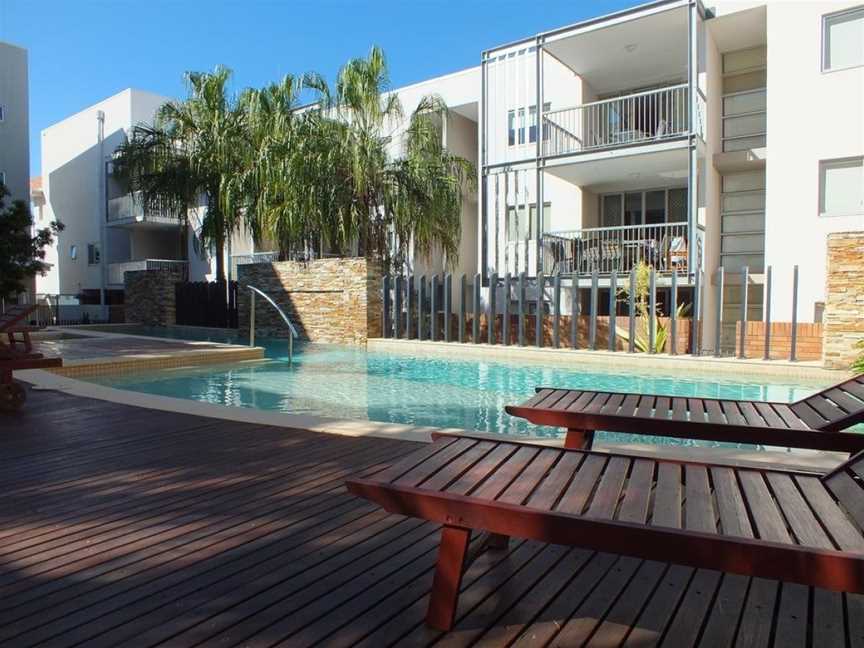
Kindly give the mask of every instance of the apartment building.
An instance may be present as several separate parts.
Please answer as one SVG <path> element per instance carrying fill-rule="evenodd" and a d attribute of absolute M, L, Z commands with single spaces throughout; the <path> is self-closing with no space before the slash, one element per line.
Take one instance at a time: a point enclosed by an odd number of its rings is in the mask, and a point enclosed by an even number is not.
<path fill-rule="evenodd" d="M 679 300 L 697 307 L 704 319 L 702 348 L 712 349 L 721 281 L 726 322 L 732 322 L 721 344 L 734 342 L 734 322 L 743 306 L 743 271 L 746 267 L 748 319 L 761 319 L 767 268 L 772 267 L 774 317 L 791 319 L 793 268 L 798 266 L 797 321 L 818 321 L 824 296 L 827 233 L 864 228 L 864 170 L 864 6 L 857 2 L 719 2 L 709 7 L 687 0 L 661 0 L 491 49 L 482 53 L 481 182 L 478 259 L 485 281 L 525 272 L 528 277 L 556 273 L 579 283 L 579 303 L 584 306 L 592 281 L 600 284 L 600 310 L 608 303 L 608 289 L 642 260 L 656 268 L 658 287 L 668 295 L 673 274 L 679 287 Z"/>
<path fill-rule="evenodd" d="M 12 196 L 6 199 L 28 201 L 29 167 L 28 58 L 26 49 L 0 41 L 0 182 L 6 186 Z"/>

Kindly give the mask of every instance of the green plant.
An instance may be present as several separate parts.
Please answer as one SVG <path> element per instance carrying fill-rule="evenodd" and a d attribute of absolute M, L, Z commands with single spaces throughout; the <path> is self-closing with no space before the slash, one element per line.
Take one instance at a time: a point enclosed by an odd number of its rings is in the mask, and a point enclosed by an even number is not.
<path fill-rule="evenodd" d="M 860 340 L 860 341 L 856 343 L 855 348 L 860 349 L 861 353 L 852 364 L 851 368 L 854 372 L 859 373 L 864 373 L 864 340 Z"/>
<path fill-rule="evenodd" d="M 649 295 L 650 289 L 650 276 L 651 266 L 641 260 L 636 267 L 635 286 L 630 286 L 629 281 L 619 290 L 619 300 L 629 304 L 630 290 L 635 290 L 634 299 L 636 310 L 636 327 L 634 343 L 634 349 L 643 353 L 647 353 L 651 350 L 650 337 L 650 329 L 652 320 L 655 332 L 653 352 L 658 353 L 664 350 L 670 333 L 666 325 L 659 320 L 659 311 L 651 312 Z M 676 318 L 681 318 L 689 312 L 691 304 L 681 303 L 676 310 Z M 616 328 L 617 336 L 621 337 L 626 344 L 630 341 L 629 331 L 621 331 Z"/>

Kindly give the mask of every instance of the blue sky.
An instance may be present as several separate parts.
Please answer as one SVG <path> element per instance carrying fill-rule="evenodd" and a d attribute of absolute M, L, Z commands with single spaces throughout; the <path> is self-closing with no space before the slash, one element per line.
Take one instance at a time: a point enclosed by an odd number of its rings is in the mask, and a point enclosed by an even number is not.
<path fill-rule="evenodd" d="M 348 58 L 364 55 L 373 43 L 384 48 L 390 64 L 392 86 L 396 87 L 478 64 L 481 50 L 542 31 L 637 4 L 637 0 L 536 0 L 532 2 L 501 0 L 308 1 L 140 0 L 0 0 L 0 39 L 29 49 L 30 83 L 31 174 L 40 174 L 39 132 L 47 126 L 125 88 L 134 87 L 170 96 L 184 96 L 182 73 L 188 70 L 208 70 L 221 63 L 235 70 L 234 89 L 262 85 L 285 74 L 316 70 L 330 79 Z"/>

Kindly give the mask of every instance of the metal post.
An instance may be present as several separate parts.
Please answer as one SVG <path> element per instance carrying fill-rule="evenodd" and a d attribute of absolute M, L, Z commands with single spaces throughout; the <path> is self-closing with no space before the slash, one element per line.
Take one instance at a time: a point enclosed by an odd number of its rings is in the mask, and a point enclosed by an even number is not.
<path fill-rule="evenodd" d="M 695 357 L 701 355 L 700 344 L 699 340 L 700 330 L 701 302 L 701 268 L 697 267 L 695 272 L 694 283 L 693 316 L 694 327 L 692 333 L 693 346 L 692 353 Z"/>
<path fill-rule="evenodd" d="M 578 349 L 578 325 L 581 314 L 581 307 L 579 291 L 579 282 L 578 277 L 575 273 L 572 277 L 571 290 L 571 322 L 570 333 L 571 349 Z"/>
<path fill-rule="evenodd" d="M 505 275 L 504 284 L 504 295 L 503 316 L 502 339 L 503 344 L 506 346 L 510 344 L 510 303 L 511 285 L 512 279 L 511 275 L 508 271 Z"/>
<path fill-rule="evenodd" d="M 795 362 L 797 359 L 797 322 L 798 318 L 797 314 L 798 296 L 799 270 L 798 265 L 793 266 L 793 285 L 792 308 L 791 329 L 790 352 L 790 361 Z"/>
<path fill-rule="evenodd" d="M 553 347 L 557 349 L 560 347 L 560 311 L 561 289 L 561 282 L 560 271 L 557 271 L 554 277 L 553 290 Z"/>
<path fill-rule="evenodd" d="M 473 301 L 472 336 L 472 342 L 476 344 L 480 342 L 479 338 L 480 336 L 480 298 L 482 278 L 478 272 L 475 276 L 473 288 Z"/>
<path fill-rule="evenodd" d="M 519 346 L 525 346 L 525 314 L 524 310 L 525 300 L 525 271 L 519 273 L 518 282 L 518 340 Z"/>
<path fill-rule="evenodd" d="M 413 285 L 413 278 L 410 274 L 406 276 L 406 295 L 405 299 L 406 323 L 406 339 L 412 339 L 413 331 L 412 323 L 413 317 L 412 299 Z"/>
<path fill-rule="evenodd" d="M 430 289 L 431 293 L 430 298 L 430 340 L 434 342 L 438 340 L 438 324 L 437 320 L 438 310 L 437 296 L 438 288 L 438 275 L 436 274 L 432 276 Z"/>
<path fill-rule="evenodd" d="M 671 279 L 670 300 L 670 355 L 677 355 L 677 311 L 678 307 L 677 292 L 677 271 L 673 271 Z"/>
<path fill-rule="evenodd" d="M 656 339 L 656 272 L 654 267 L 652 266 L 649 273 L 649 317 L 648 321 L 649 331 L 648 342 L 650 355 L 655 353 Z"/>
<path fill-rule="evenodd" d="M 401 275 L 396 275 L 394 279 L 394 338 L 399 340 L 402 330 L 402 285 L 403 283 Z"/>
<path fill-rule="evenodd" d="M 597 332 L 597 319 L 598 297 L 598 285 L 599 281 L 598 272 L 596 269 L 592 272 L 590 300 L 590 314 L 589 337 L 589 346 L 591 350 L 596 350 Z"/>
<path fill-rule="evenodd" d="M 616 328 L 617 324 L 617 271 L 613 270 L 610 276 L 609 309 L 608 344 L 608 349 L 613 352 L 616 350 L 617 334 Z"/>
<path fill-rule="evenodd" d="M 465 340 L 466 310 L 467 288 L 467 279 L 465 274 L 462 274 L 460 281 L 460 302 L 458 328 L 458 342 L 462 344 Z"/>
<path fill-rule="evenodd" d="M 487 313 L 487 338 L 488 344 L 493 345 L 496 343 L 496 317 L 497 319 L 496 306 L 497 278 L 497 273 L 493 272 L 490 276 L 489 287 L 489 295 Z"/>
<path fill-rule="evenodd" d="M 545 296 L 545 278 L 542 273 L 538 272 L 536 279 L 537 287 L 537 295 L 535 319 L 535 345 L 539 348 L 543 346 L 543 311 Z"/>
<path fill-rule="evenodd" d="M 383 285 L 382 289 L 383 293 L 383 309 L 382 320 L 383 336 L 390 339 L 391 335 L 390 318 L 391 314 L 390 275 L 385 275 L 383 279 Z"/>
<path fill-rule="evenodd" d="M 715 345 L 715 357 L 721 357 L 722 353 L 721 345 L 722 343 L 722 327 L 723 315 L 724 297 L 725 269 L 721 266 L 718 271 L 718 296 L 716 318 Z"/>
<path fill-rule="evenodd" d="M 743 266 L 741 272 L 742 281 L 741 292 L 741 306 L 739 350 L 739 358 L 746 358 L 745 352 L 748 297 L 749 289 L 748 283 L 749 281 L 749 270 L 748 266 Z"/>
<path fill-rule="evenodd" d="M 417 310 L 418 314 L 418 340 L 423 341 L 425 338 L 424 312 L 426 295 L 426 279 L 425 275 L 421 275 L 418 294 L 418 306 Z"/>
<path fill-rule="evenodd" d="M 764 326 L 765 324 L 764 339 L 764 349 L 763 360 L 770 360 L 771 325 L 772 272 L 772 266 L 768 265 L 766 270 L 765 289 Z"/>
<path fill-rule="evenodd" d="M 628 353 L 635 353 L 635 304 L 637 288 L 637 272 L 635 267 L 631 269 L 629 283 L 628 316 L 629 320 L 628 325 L 628 333 L 629 337 L 628 344 Z"/>
<path fill-rule="evenodd" d="M 250 312 L 250 331 L 249 335 L 250 343 L 251 348 L 255 346 L 255 308 L 256 296 L 254 291 L 250 291 L 251 295 Z"/>
<path fill-rule="evenodd" d="M 448 272 L 444 277 L 444 338 L 445 342 L 451 342 L 451 332 L 452 294 L 452 275 Z"/>

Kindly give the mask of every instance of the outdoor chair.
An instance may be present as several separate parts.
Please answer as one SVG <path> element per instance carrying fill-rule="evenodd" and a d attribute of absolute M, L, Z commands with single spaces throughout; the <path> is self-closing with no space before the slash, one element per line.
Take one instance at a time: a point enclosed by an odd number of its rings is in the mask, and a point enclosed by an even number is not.
<path fill-rule="evenodd" d="M 427 624 L 442 631 L 453 627 L 472 530 L 487 532 L 490 546 L 502 546 L 510 536 L 714 570 L 804 584 L 836 591 L 864 593 L 864 451 L 826 475 L 781 469 L 755 469 L 715 463 L 647 458 L 439 433 L 432 443 L 372 477 L 348 480 L 348 491 L 377 503 L 390 512 L 428 520 L 443 526 L 426 618 Z"/>
<path fill-rule="evenodd" d="M 567 428 L 565 447 L 590 447 L 597 430 L 704 440 L 814 449 L 854 453 L 864 449 L 864 434 L 848 429 L 864 420 L 864 373 L 792 403 L 665 396 L 616 392 L 602 392 L 546 388 L 538 388 L 534 396 L 522 404 L 505 407 L 506 412 L 536 424 Z"/>
<path fill-rule="evenodd" d="M 0 351 L 7 347 L 13 351 L 19 351 L 25 353 L 31 353 L 32 345 L 30 338 L 30 332 L 38 329 L 27 325 L 27 318 L 39 307 L 35 304 L 29 305 L 14 305 L 6 309 L 0 316 L 0 335 L 6 335 L 7 342 L 0 341 Z M 20 334 L 20 338 L 15 336 Z"/>

